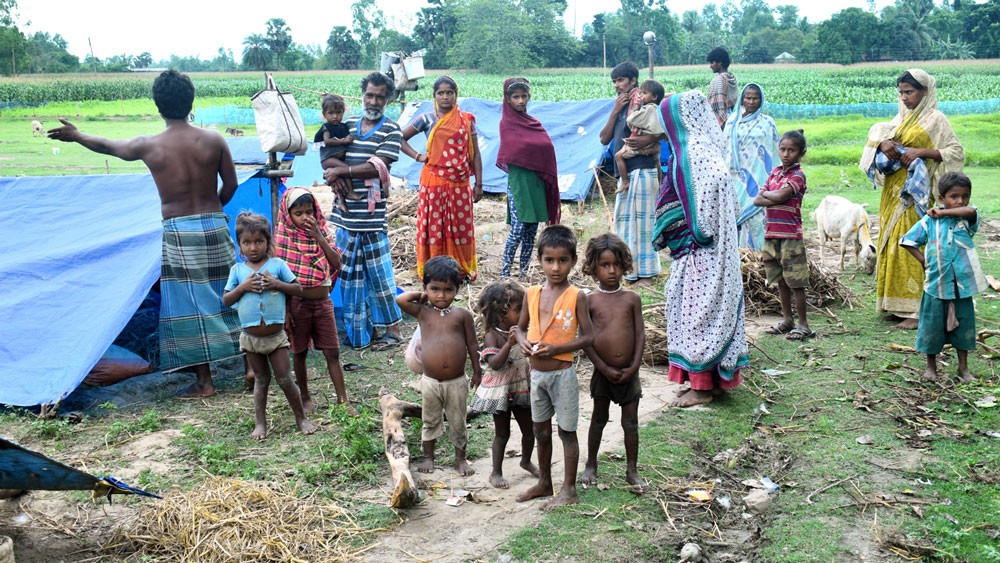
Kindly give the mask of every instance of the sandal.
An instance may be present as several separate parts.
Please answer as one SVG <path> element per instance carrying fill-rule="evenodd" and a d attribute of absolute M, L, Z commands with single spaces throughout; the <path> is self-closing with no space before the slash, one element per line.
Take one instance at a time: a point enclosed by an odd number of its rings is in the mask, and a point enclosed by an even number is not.
<path fill-rule="evenodd" d="M 800 341 L 816 337 L 816 332 L 808 328 L 796 327 L 787 334 L 785 338 L 788 340 Z"/>
<path fill-rule="evenodd" d="M 794 323 L 790 321 L 783 321 L 764 331 L 768 334 L 777 335 L 786 334 L 790 332 L 794 329 Z"/>
<path fill-rule="evenodd" d="M 395 346 L 403 342 L 403 338 L 399 335 L 392 333 L 386 332 L 374 342 L 373 350 L 378 351 L 384 350 Z"/>

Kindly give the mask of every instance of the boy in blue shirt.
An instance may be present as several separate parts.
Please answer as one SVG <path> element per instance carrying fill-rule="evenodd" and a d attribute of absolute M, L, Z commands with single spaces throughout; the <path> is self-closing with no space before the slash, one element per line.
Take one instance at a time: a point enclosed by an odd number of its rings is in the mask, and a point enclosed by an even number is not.
<path fill-rule="evenodd" d="M 920 308 L 918 330 L 915 349 L 927 355 L 927 367 L 923 377 L 930 380 L 937 377 L 936 356 L 947 342 L 955 348 L 959 362 L 958 377 L 965 383 L 974 379 L 967 366 L 968 352 L 976 349 L 975 312 L 971 297 L 987 286 L 972 239 L 979 225 L 977 208 L 968 206 L 971 194 L 971 182 L 965 174 L 949 171 L 938 181 L 938 191 L 943 208 L 933 207 L 899 242 L 923 265 L 925 272 L 924 290 Z M 918 249 L 924 245 L 923 253 Z"/>
<path fill-rule="evenodd" d="M 237 305 L 241 327 L 240 346 L 255 374 L 254 387 L 255 427 L 250 437 L 261 442 L 267 435 L 266 409 L 267 395 L 270 378 L 269 360 L 276 379 L 291 407 L 299 430 L 308 435 L 318 430 L 305 416 L 298 388 L 290 376 L 289 341 L 284 329 L 286 295 L 301 296 L 304 291 L 287 265 L 282 259 L 271 257 L 274 253 L 269 221 L 263 216 L 244 212 L 237 216 L 236 233 L 240 255 L 247 260 L 232 267 L 222 300 L 225 306 Z"/>

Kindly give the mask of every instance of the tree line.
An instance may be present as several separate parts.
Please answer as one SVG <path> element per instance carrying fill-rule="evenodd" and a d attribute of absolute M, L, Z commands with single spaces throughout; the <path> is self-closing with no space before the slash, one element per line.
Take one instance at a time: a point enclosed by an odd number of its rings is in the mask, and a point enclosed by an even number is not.
<path fill-rule="evenodd" d="M 725 46 L 736 63 L 769 63 L 786 51 L 798 61 L 850 64 L 862 61 L 1000 58 L 1000 0 L 978 4 L 971 0 L 899 0 L 877 12 L 872 0 L 867 9 L 847 8 L 820 22 L 809 22 L 791 3 L 773 7 L 765 0 L 730 0 L 677 14 L 670 12 L 666 0 L 622 0 L 620 9 L 595 15 L 577 39 L 566 27 L 568 0 L 433 0 L 416 14 L 410 34 L 392 28 L 374 0 L 356 0 L 351 6 L 352 26 L 333 26 L 325 45 L 297 44 L 285 19 L 272 18 L 244 39 L 239 61 L 232 51 L 220 47 L 215 58 L 176 57 L 155 62 L 148 53 L 82 60 L 68 53 L 64 38 L 40 31 L 29 36 L 18 29 L 15 13 L 17 0 L 0 0 L 0 73 L 117 72 L 153 66 L 189 71 L 376 69 L 380 51 L 423 51 L 426 68 L 463 68 L 499 73 L 526 68 L 599 66 L 624 60 L 647 61 L 647 48 L 640 39 L 645 31 L 655 32 L 654 58 L 657 65 L 701 63 L 711 47 Z"/>

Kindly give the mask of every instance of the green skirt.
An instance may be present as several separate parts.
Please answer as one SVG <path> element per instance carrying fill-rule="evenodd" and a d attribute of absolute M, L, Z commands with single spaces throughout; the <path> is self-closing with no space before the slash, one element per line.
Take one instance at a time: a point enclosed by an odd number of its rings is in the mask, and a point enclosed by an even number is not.
<path fill-rule="evenodd" d="M 517 220 L 522 223 L 543 223 L 549 220 L 546 201 L 544 185 L 539 177 L 534 171 L 512 164 L 508 168 L 508 197 L 513 198 L 513 204 L 517 214 Z M 511 224 L 511 216 L 508 208 L 507 224 Z"/>

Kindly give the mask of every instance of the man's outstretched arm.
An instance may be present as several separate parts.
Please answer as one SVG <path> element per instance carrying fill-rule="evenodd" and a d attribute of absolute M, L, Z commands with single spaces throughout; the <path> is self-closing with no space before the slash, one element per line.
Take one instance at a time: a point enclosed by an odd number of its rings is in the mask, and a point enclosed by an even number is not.
<path fill-rule="evenodd" d="M 92 151 L 117 157 L 123 160 L 130 161 L 140 160 L 143 156 L 146 144 L 147 138 L 143 136 L 125 140 L 112 140 L 82 133 L 73 124 L 62 118 L 58 118 L 64 126 L 48 130 L 47 134 L 49 138 L 65 142 L 76 142 Z"/>

